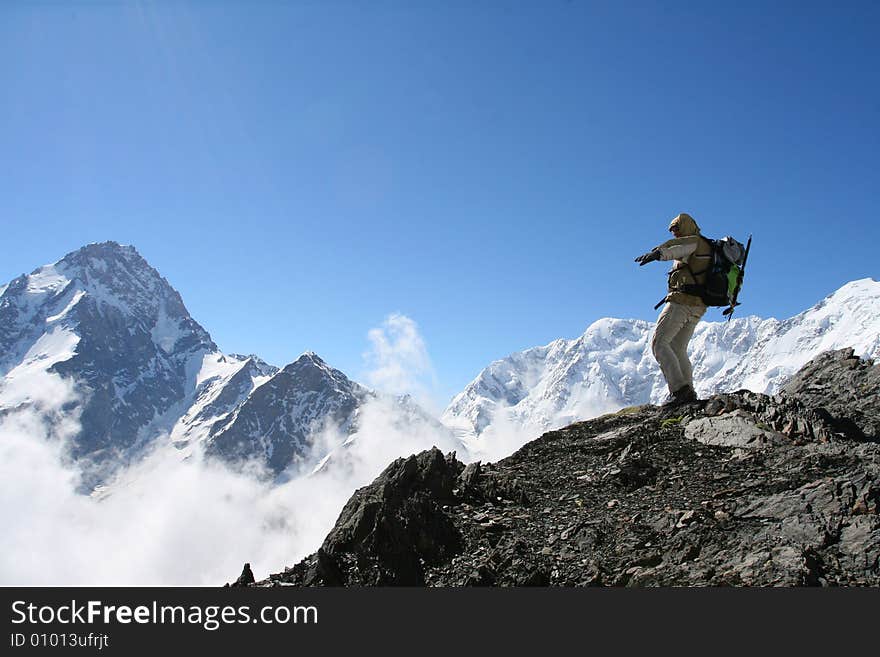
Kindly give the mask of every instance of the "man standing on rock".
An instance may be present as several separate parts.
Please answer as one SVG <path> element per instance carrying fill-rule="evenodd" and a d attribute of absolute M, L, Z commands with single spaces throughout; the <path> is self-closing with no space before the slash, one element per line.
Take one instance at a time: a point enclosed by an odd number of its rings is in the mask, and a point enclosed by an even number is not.
<path fill-rule="evenodd" d="M 668 292 L 663 301 L 665 305 L 658 319 L 652 342 L 652 350 L 666 380 L 670 395 L 668 404 L 675 405 L 697 400 L 697 396 L 693 386 L 692 367 L 687 354 L 687 348 L 697 324 L 707 309 L 699 293 L 699 288 L 705 285 L 706 275 L 712 261 L 712 249 L 709 241 L 701 237 L 698 225 L 690 215 L 682 213 L 672 219 L 668 229 L 674 237 L 634 260 L 641 266 L 656 260 L 675 260 L 668 274 Z"/>

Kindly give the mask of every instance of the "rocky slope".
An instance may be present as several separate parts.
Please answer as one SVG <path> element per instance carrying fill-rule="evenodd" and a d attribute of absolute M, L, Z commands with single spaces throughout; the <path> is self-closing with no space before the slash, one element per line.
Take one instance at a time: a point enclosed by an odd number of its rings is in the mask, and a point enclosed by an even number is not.
<path fill-rule="evenodd" d="M 586 586 L 879 586 L 880 574 L 880 367 L 854 356 L 852 349 L 824 353 L 806 365 L 776 396 L 742 390 L 676 408 L 637 406 L 544 434 L 499 463 L 465 465 L 435 449 L 393 462 L 372 484 L 355 492 L 319 550 L 299 563 L 252 585 Z"/>

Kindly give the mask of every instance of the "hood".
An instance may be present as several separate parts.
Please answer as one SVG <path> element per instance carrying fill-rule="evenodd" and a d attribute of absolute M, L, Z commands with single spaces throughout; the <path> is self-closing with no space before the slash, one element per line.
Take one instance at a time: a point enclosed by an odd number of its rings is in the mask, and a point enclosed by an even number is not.
<path fill-rule="evenodd" d="M 668 230 L 671 230 L 674 226 L 678 226 L 680 230 L 679 236 L 683 237 L 687 236 L 696 235 L 700 233 L 699 227 L 694 219 L 689 214 L 681 213 L 671 220 Z"/>

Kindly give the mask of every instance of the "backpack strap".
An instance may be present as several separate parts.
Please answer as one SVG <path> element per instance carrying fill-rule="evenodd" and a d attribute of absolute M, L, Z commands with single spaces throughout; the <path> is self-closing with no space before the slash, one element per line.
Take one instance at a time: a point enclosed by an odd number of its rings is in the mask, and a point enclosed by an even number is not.
<path fill-rule="evenodd" d="M 700 284 L 697 281 L 697 276 L 708 273 L 714 266 L 717 258 L 716 247 L 716 241 L 699 234 L 698 236 L 704 240 L 710 246 L 710 261 L 705 268 L 697 272 L 694 271 L 690 263 L 690 258 L 683 265 L 690 273 L 694 283 L 682 286 L 681 290 L 683 293 L 698 297 L 705 303 L 708 303 L 706 297 L 706 283 Z"/>
<path fill-rule="evenodd" d="M 702 270 L 698 272 L 694 272 L 690 265 L 690 258 L 685 265 L 690 272 L 696 284 L 696 276 L 706 273 L 712 268 L 715 263 L 716 257 L 716 241 L 706 237 L 700 234 L 699 237 L 706 241 L 709 245 L 711 249 L 711 262 Z"/>

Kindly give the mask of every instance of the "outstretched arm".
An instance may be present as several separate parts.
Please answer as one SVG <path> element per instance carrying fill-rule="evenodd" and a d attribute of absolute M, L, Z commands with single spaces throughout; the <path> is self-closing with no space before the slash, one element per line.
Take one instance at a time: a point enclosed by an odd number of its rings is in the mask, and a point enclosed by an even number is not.
<path fill-rule="evenodd" d="M 661 253 L 656 247 L 655 249 L 636 258 L 634 261 L 639 263 L 640 267 L 650 262 L 655 261 L 661 259 Z"/>
<path fill-rule="evenodd" d="M 660 259 L 664 261 L 673 260 L 678 260 L 685 261 L 695 252 L 700 239 L 699 236 L 686 236 L 679 238 L 674 238 L 667 241 L 655 248 L 660 254 Z"/>

